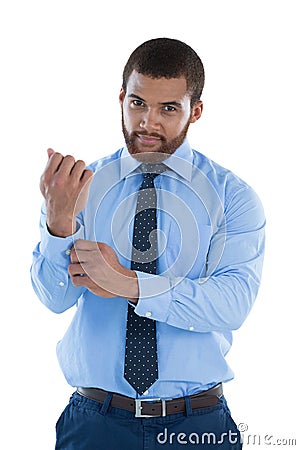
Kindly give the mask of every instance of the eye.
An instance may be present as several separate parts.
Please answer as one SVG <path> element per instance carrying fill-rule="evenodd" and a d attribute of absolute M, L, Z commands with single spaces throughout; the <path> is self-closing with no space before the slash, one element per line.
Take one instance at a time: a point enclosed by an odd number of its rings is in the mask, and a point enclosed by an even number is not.
<path fill-rule="evenodd" d="M 174 106 L 170 105 L 165 105 L 163 108 L 164 111 L 167 112 L 175 112 L 176 110 L 176 108 Z"/>
<path fill-rule="evenodd" d="M 132 101 L 132 105 L 137 107 L 141 107 L 145 106 L 144 102 L 140 100 L 136 99 Z"/>

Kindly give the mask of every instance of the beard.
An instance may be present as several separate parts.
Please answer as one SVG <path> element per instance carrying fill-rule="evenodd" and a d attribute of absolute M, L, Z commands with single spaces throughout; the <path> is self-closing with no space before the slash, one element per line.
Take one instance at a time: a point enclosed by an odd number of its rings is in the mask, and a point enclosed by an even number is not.
<path fill-rule="evenodd" d="M 122 129 L 126 145 L 130 154 L 139 161 L 147 163 L 158 163 L 163 161 L 176 151 L 177 148 L 183 143 L 185 139 L 190 125 L 189 119 L 180 134 L 171 140 L 168 141 L 165 137 L 157 133 L 148 133 L 144 131 L 138 131 L 130 133 L 127 131 L 124 120 L 123 109 L 122 110 Z M 153 136 L 161 139 L 161 147 L 153 152 L 150 151 L 146 152 L 141 152 L 138 148 L 136 141 L 138 139 L 138 135 Z"/>

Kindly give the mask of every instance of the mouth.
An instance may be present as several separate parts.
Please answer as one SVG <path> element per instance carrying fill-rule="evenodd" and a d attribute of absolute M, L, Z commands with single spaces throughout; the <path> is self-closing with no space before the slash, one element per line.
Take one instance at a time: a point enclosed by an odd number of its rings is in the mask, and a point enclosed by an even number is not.
<path fill-rule="evenodd" d="M 161 138 L 156 136 L 147 135 L 137 134 L 137 137 L 142 144 L 145 145 L 151 146 L 156 145 L 160 140 L 161 142 Z"/>

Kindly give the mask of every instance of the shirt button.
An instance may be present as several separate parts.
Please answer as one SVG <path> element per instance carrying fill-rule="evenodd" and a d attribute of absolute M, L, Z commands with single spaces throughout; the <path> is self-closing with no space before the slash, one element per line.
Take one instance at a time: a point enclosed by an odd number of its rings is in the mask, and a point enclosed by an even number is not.
<path fill-rule="evenodd" d="M 60 283 L 59 281 L 59 286 L 63 287 L 65 284 L 65 283 L 61 281 Z"/>
<path fill-rule="evenodd" d="M 189 329 L 190 331 L 194 331 L 194 326 L 190 326 Z"/>
<path fill-rule="evenodd" d="M 66 256 L 67 255 L 70 255 L 71 251 L 71 249 L 69 249 L 65 251 Z"/>
<path fill-rule="evenodd" d="M 152 315 L 153 314 L 149 311 L 147 311 L 145 315 L 147 317 L 151 317 Z"/>

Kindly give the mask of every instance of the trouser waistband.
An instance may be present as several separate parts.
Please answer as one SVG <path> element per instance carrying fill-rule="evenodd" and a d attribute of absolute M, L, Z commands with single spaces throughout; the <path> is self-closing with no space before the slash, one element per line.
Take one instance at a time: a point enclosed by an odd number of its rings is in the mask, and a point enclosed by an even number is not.
<path fill-rule="evenodd" d="M 158 398 L 148 399 L 136 399 L 124 396 L 120 394 L 110 393 L 98 388 L 81 388 L 81 387 L 76 390 L 80 395 L 103 404 L 108 394 L 112 394 L 110 406 L 117 408 L 126 410 L 135 413 L 135 417 L 143 418 L 148 417 L 161 417 L 173 414 L 186 412 L 186 404 L 185 397 L 167 400 Z M 222 382 L 212 388 L 189 397 L 192 411 L 217 405 L 219 398 L 223 395 Z"/>

